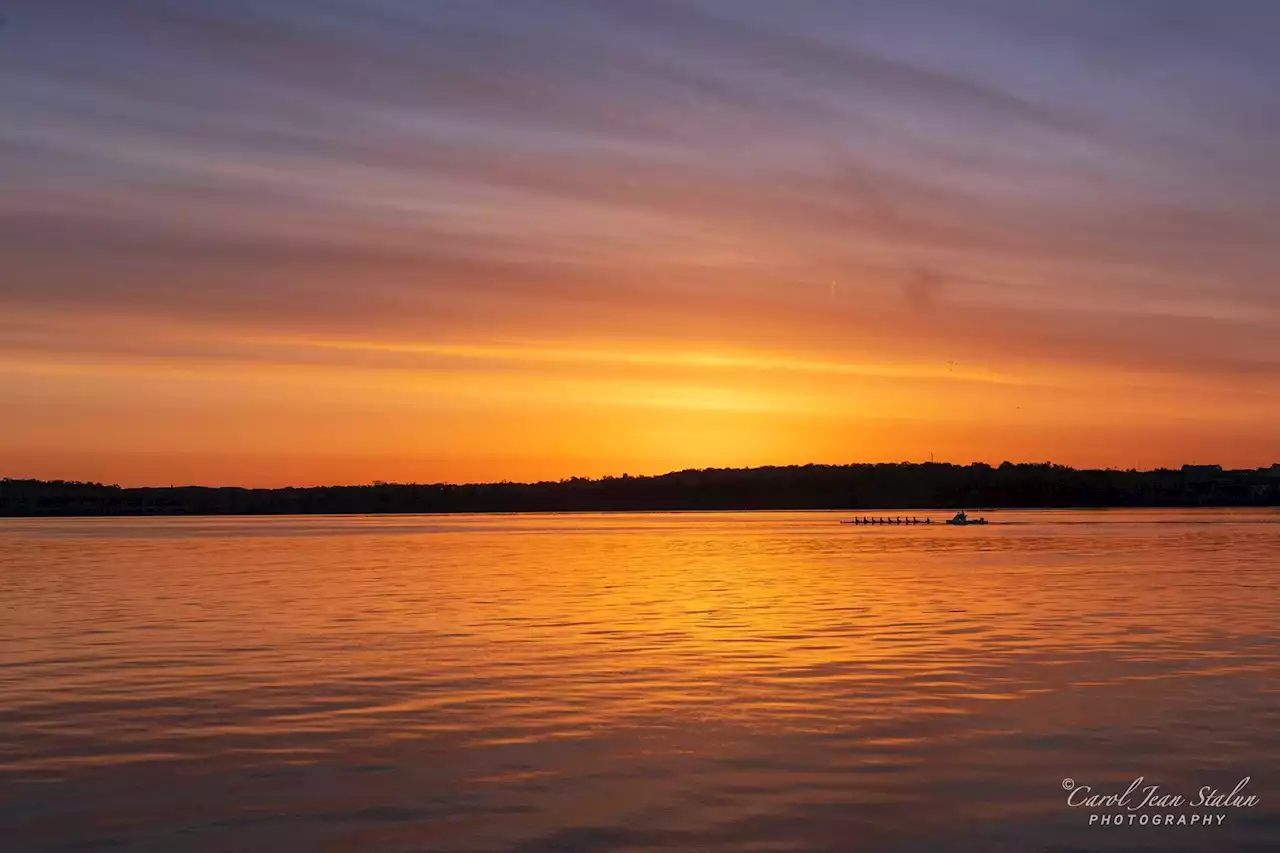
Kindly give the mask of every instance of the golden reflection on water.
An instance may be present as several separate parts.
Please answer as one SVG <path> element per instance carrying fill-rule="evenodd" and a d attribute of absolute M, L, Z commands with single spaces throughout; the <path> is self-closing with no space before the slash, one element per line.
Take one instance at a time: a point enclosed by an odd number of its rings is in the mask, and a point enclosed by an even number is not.
<path fill-rule="evenodd" d="M 988 528 L 850 528 L 828 512 L 536 516 L 13 520 L 0 521 L 0 780 L 12 794 L 0 804 L 0 833 L 22 848 L 116 843 L 145 849 L 668 850 L 988 849 L 1064 843 L 1109 850 L 1159 842 L 1163 849 L 1203 849 L 1209 829 L 1153 836 L 1098 836 L 1055 786 L 1066 776 L 1118 784 L 1139 775 L 1190 791 L 1252 774 L 1263 806 L 1215 830 L 1212 843 L 1263 844 L 1277 833 L 1276 790 L 1261 756 L 1276 755 L 1280 515 L 1272 511 L 999 512 Z"/>

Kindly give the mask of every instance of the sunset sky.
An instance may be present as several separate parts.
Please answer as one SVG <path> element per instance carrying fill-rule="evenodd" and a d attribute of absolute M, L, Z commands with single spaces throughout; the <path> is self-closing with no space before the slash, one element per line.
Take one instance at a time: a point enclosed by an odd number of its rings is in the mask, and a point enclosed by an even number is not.
<path fill-rule="evenodd" d="M 407 0 L 6 0 L 0 13 L 0 476 L 241 485 L 552 478 L 712 466 L 867 461 L 1050 461 L 1081 466 L 1266 465 L 1280 456 L 1280 2 L 1023 2 L 411 2 Z"/>

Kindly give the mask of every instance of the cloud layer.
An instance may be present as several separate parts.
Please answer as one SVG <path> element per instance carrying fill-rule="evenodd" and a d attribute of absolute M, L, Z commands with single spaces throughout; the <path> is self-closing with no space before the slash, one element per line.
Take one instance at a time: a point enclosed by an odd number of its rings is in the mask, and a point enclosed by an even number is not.
<path fill-rule="evenodd" d="M 372 2 L 18 2 L 0 32 L 0 391 L 26 403 L 0 444 L 0 465 L 44 475 L 61 452 L 122 479 L 206 476 L 176 454 L 279 453 L 296 443 L 291 411 L 348 425 L 308 445 L 316 481 L 362 470 L 322 461 L 366 454 L 421 478 L 564 474 L 699 463 L 656 437 L 734 430 L 755 437 L 722 454 L 708 437 L 706 464 L 913 456 L 936 444 L 975 458 L 1008 455 L 1090 464 L 1151 464 L 1214 452 L 1257 465 L 1280 434 L 1280 250 L 1280 62 L 1270 42 L 1280 11 L 1271 3 L 1015 3 L 527 2 L 507 4 Z M 138 476 L 129 473 L 140 430 L 188 433 Z M 571 454 L 552 434 L 574 419 L 616 436 Z M 442 449 L 427 454 L 412 436 L 430 434 Z M 536 430 L 494 429 L 493 423 L 536 421 Z M 228 476 L 252 481 L 247 461 Z"/>

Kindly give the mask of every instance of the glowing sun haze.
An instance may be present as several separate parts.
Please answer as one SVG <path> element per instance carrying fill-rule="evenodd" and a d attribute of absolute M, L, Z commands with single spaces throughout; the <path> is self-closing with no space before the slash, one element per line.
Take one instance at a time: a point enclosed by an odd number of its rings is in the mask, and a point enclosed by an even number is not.
<path fill-rule="evenodd" d="M 545 478 L 714 466 L 882 460 L 1049 460 L 1078 466 L 1270 465 L 1280 447 L 1280 110 L 1280 3 L 1161 3 L 459 2 L 248 0 L 17 1 L 0 29 L 0 475 L 148 483 L 284 484 Z"/>

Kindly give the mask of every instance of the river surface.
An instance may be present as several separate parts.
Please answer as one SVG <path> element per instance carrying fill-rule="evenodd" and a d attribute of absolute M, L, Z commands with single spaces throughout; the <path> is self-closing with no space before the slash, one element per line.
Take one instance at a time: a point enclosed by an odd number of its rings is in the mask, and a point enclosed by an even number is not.
<path fill-rule="evenodd" d="M 988 527 L 852 527 L 837 513 L 725 513 L 0 520 L 0 850 L 171 851 L 855 851 L 1280 850 L 1280 511 L 992 511 Z M 1120 806 L 1068 805 L 1091 794 L 1122 794 L 1137 777 L 1186 803 L 1141 806 L 1141 788 Z M 1194 805 L 1202 788 L 1228 793 L 1244 779 L 1253 805 Z"/>

